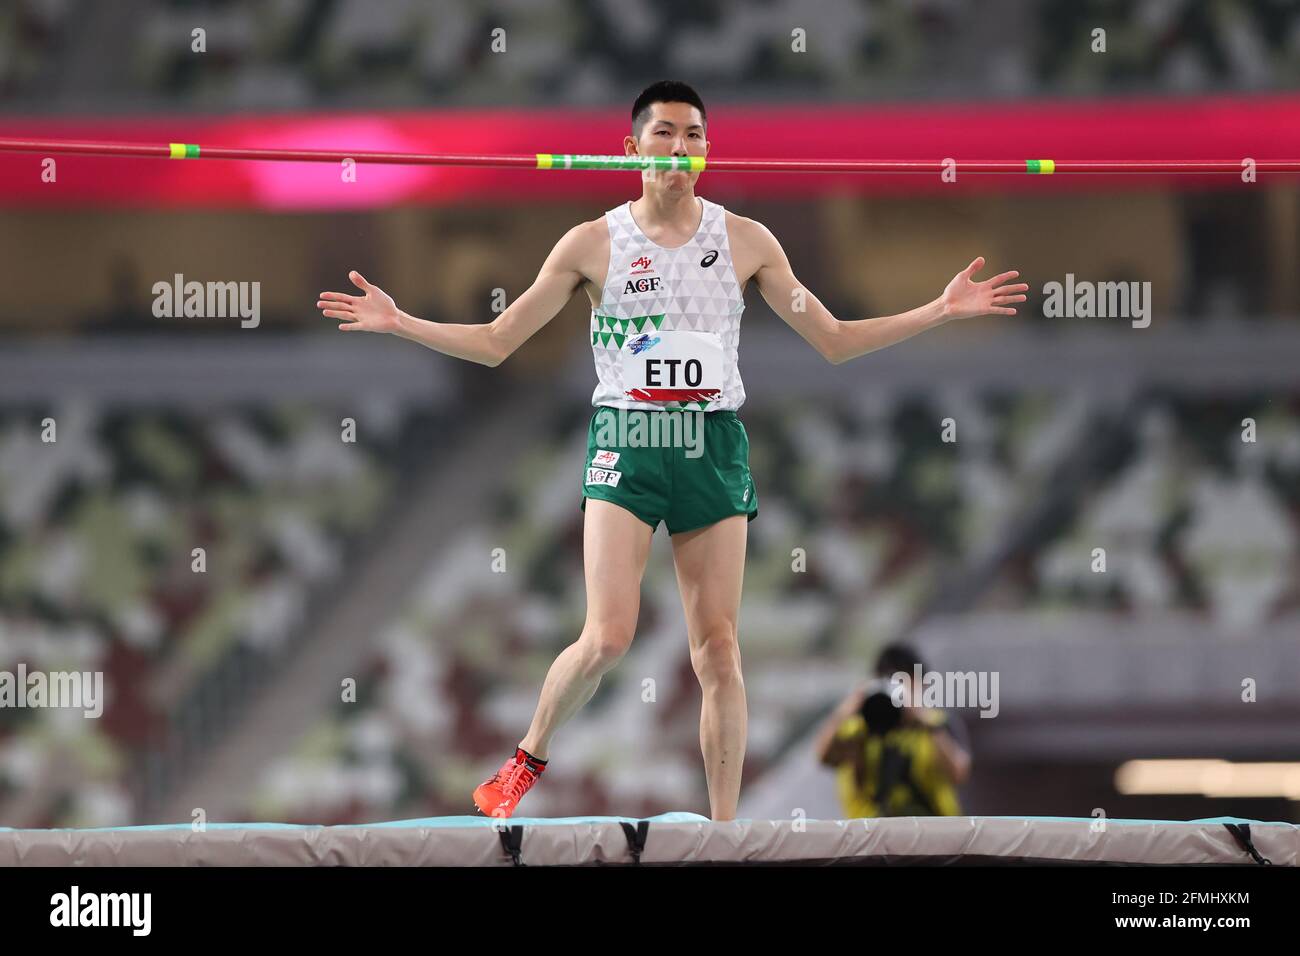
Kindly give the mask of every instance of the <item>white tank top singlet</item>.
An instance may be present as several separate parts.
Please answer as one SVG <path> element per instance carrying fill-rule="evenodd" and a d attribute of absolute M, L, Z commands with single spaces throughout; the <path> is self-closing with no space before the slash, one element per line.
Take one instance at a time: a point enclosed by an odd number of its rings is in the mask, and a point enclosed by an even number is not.
<path fill-rule="evenodd" d="M 738 367 L 738 346 L 743 297 L 733 266 L 723 207 L 698 197 L 703 209 L 699 229 L 686 244 L 669 250 L 650 241 L 633 221 L 630 201 L 605 213 L 610 235 L 610 258 L 600 306 L 591 313 L 591 339 L 598 381 L 592 405 L 645 410 L 736 410 L 744 403 L 745 393 Z"/>

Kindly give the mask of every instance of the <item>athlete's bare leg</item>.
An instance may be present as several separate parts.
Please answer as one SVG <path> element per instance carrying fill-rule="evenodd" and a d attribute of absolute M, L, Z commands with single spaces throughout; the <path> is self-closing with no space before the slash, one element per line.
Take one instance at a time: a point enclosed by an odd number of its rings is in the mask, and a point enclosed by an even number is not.
<path fill-rule="evenodd" d="M 735 819 L 740 787 L 747 732 L 747 713 L 738 642 L 738 622 L 746 546 L 747 516 L 735 515 L 702 529 L 679 533 L 671 538 L 679 587 L 683 599 L 692 663 L 703 692 L 700 736 L 713 821 Z"/>
<path fill-rule="evenodd" d="M 593 697 L 603 674 L 613 667 L 628 650 L 634 635 L 639 609 L 640 584 L 650 550 L 652 528 L 625 509 L 604 500 L 587 498 L 584 515 L 584 566 L 588 608 L 584 628 L 577 641 L 562 651 L 549 670 L 530 729 L 518 746 L 539 759 L 547 759 L 550 741 L 557 729 Z"/>

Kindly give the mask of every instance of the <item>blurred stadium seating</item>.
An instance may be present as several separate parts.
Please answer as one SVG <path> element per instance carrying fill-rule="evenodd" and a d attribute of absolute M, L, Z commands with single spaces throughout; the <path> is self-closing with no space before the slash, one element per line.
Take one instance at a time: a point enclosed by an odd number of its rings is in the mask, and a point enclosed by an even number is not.
<path fill-rule="evenodd" d="M 800 3 L 789 0 L 662 0 L 652 11 L 634 0 L 541 0 L 462 3 L 449 0 L 299 0 L 200 2 L 149 0 L 124 16 L 120 7 L 63 0 L 16 0 L 0 12 L 0 91 L 11 101 L 44 110 L 58 108 L 274 110 L 316 107 L 372 108 L 507 103 L 513 106 L 622 103 L 621 88 L 648 84 L 666 72 L 693 77 L 720 101 L 757 98 L 834 100 L 932 97 L 1254 92 L 1291 86 L 1300 78 L 1300 12 L 1286 0 L 1228 0 L 1211 4 L 1165 0 L 1116 3 L 1105 0 L 1023 6 L 1007 0 L 968 4 L 954 0 Z M 206 29 L 212 61 L 199 70 L 186 42 L 195 27 Z M 1079 39 L 1099 28 L 1108 31 L 1107 56 L 1097 57 Z M 800 56 L 790 50 L 793 29 L 804 29 L 814 56 Z M 481 40 L 502 29 L 508 56 L 493 56 Z"/>

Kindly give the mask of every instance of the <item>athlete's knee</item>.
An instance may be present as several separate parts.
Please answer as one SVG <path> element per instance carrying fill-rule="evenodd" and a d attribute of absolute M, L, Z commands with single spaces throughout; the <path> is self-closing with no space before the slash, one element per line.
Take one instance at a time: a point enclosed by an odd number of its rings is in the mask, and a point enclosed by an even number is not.
<path fill-rule="evenodd" d="M 707 627 L 692 647 L 691 656 L 693 667 L 703 687 L 741 683 L 741 662 L 735 623 L 724 621 Z"/>
<path fill-rule="evenodd" d="M 613 624 L 603 623 L 594 625 L 589 624 L 580 639 L 586 652 L 584 656 L 589 669 L 601 673 L 613 667 L 628 652 L 634 635 L 634 628 Z"/>

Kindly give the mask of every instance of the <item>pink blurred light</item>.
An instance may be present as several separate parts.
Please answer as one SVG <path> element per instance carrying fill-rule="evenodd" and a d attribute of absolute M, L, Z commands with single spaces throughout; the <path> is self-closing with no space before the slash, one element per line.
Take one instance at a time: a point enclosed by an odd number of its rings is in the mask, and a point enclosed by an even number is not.
<path fill-rule="evenodd" d="M 260 206 L 277 209 L 365 208 L 388 205 L 415 194 L 421 186 L 429 186 L 441 171 L 433 167 L 358 164 L 353 171 L 356 181 L 344 181 L 342 164 L 249 162 L 242 166 Z M 295 149 L 355 149 L 359 151 L 429 151 L 429 145 L 401 135 L 392 121 L 369 118 L 341 118 L 286 123 L 273 130 L 260 130 L 231 146 Z"/>

